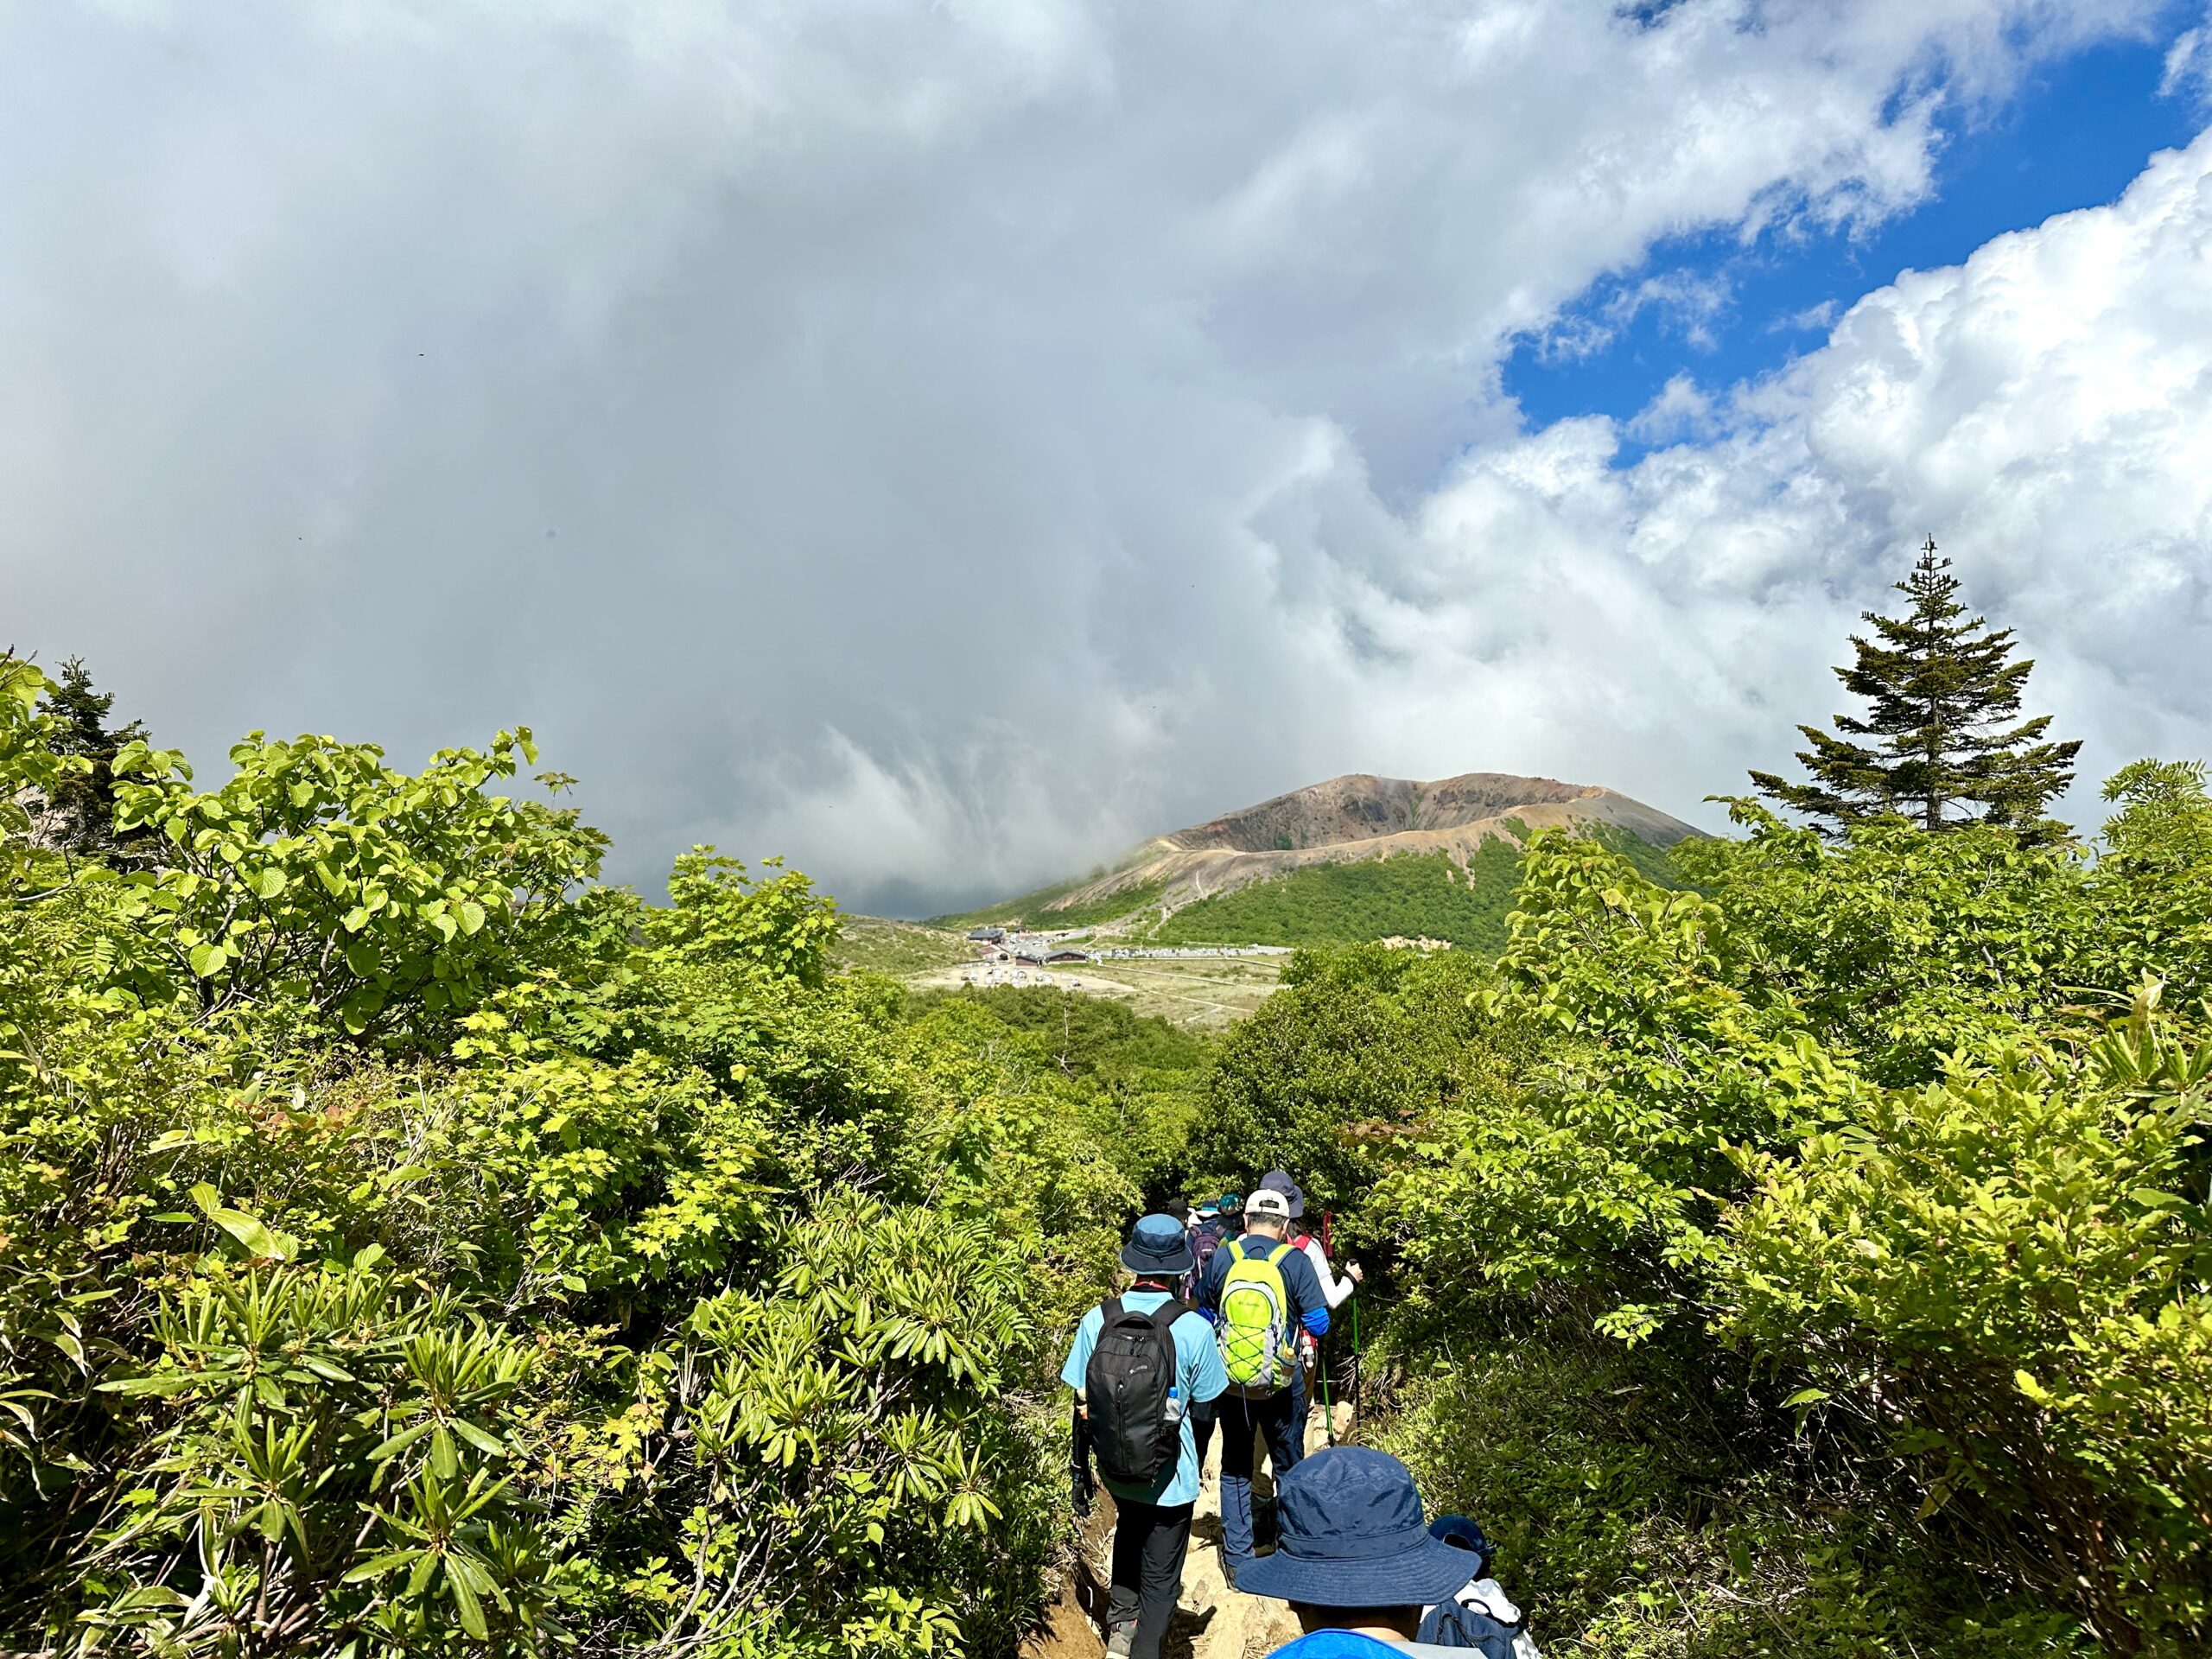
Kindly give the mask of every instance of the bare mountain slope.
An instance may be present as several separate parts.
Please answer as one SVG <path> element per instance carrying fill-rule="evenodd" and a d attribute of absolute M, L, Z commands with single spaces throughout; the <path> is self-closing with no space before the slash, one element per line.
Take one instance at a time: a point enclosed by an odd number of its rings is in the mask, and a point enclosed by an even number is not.
<path fill-rule="evenodd" d="M 1130 907 L 1154 914 L 1310 865 L 1387 856 L 1395 852 L 1445 853 L 1463 868 L 1485 840 L 1502 839 L 1518 845 L 1535 830 L 1548 826 L 1610 825 L 1662 848 L 1700 833 L 1685 823 L 1608 788 L 1478 772 L 1427 783 L 1356 773 L 1314 785 L 1142 843 L 1093 880 L 1055 889 L 976 915 L 1019 916 L 1027 925 L 1052 929 L 1059 917 L 1095 920 L 1124 894 Z"/>

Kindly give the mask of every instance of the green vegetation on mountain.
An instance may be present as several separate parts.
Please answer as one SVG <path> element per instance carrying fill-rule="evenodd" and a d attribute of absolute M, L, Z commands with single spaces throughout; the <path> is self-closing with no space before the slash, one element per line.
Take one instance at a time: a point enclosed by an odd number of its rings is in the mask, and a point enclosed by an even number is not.
<path fill-rule="evenodd" d="M 931 918 L 930 926 L 965 931 L 977 926 L 1006 925 L 1018 922 L 1027 930 L 1052 931 L 1087 927 L 1144 911 L 1157 905 L 1166 890 L 1166 882 L 1135 883 L 1098 898 L 1070 902 L 1070 896 L 1103 876 L 1103 870 L 975 911 Z"/>
<path fill-rule="evenodd" d="M 1492 954 L 1503 948 L 1520 856 L 1509 841 L 1486 841 L 1463 871 L 1446 854 L 1402 853 L 1382 858 L 1307 866 L 1183 906 L 1147 932 L 1147 941 L 1166 944 L 1253 944 L 1286 945 L 1357 943 L 1392 936 L 1423 936 Z"/>
<path fill-rule="evenodd" d="M 975 960 L 975 950 L 962 935 L 934 926 L 875 917 L 845 916 L 828 956 L 834 966 L 848 970 L 859 969 L 899 978 L 916 976 Z"/>
<path fill-rule="evenodd" d="M 1167 944 L 1342 944 L 1397 937 L 1432 938 L 1492 957 L 1504 948 L 1520 871 L 1522 852 L 1508 840 L 1495 838 L 1484 842 L 1463 868 L 1446 854 L 1400 853 L 1384 858 L 1311 865 L 1185 906 L 1144 932 L 1147 942 Z M 1620 851 L 1648 878 L 1675 885 L 1669 853 L 1610 825 L 1591 827 L 1603 844 Z"/>

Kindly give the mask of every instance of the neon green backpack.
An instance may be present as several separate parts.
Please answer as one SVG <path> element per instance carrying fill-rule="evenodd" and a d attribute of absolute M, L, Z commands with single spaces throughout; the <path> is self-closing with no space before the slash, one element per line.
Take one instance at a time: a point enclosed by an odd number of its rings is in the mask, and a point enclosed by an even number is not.
<path fill-rule="evenodd" d="M 1272 1388 L 1287 1380 L 1294 1357 L 1288 1334 L 1288 1293 L 1278 1264 L 1294 1247 L 1287 1242 L 1279 1243 L 1263 1255 L 1247 1255 L 1240 1240 L 1227 1246 L 1232 1260 L 1217 1300 L 1220 1318 L 1216 1332 L 1224 1370 L 1232 1386 Z"/>

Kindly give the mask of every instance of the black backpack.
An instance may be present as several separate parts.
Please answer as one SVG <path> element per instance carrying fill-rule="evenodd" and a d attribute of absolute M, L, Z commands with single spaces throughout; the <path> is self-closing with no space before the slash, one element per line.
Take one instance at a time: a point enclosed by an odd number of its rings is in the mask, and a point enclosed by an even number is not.
<path fill-rule="evenodd" d="M 1115 1483 L 1152 1487 L 1180 1454 L 1179 1418 L 1170 1418 L 1170 1391 L 1179 1384 L 1179 1362 L 1171 1327 L 1190 1306 L 1172 1297 L 1151 1314 L 1136 1311 L 1117 1297 L 1102 1306 L 1103 1325 L 1085 1370 L 1084 1391 L 1090 1440 L 1102 1477 Z"/>

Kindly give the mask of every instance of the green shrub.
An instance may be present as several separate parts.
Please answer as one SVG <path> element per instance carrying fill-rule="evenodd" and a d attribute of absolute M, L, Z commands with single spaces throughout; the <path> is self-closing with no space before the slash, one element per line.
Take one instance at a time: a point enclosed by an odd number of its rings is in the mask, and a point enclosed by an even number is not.
<path fill-rule="evenodd" d="M 1059 1322 L 1096 1292 L 1138 1191 L 1106 1146 L 1112 1084 L 1187 1094 L 1192 1053 L 1150 1032 L 1108 1043 L 1079 1082 L 1033 1036 L 1001 1022 L 908 1024 L 895 986 L 827 971 L 837 917 L 801 877 L 693 852 L 677 861 L 666 906 L 589 885 L 603 841 L 559 808 L 486 792 L 528 755 L 520 734 L 404 775 L 368 747 L 248 740 L 222 790 L 196 791 L 179 756 L 131 755 L 120 810 L 165 849 L 128 872 L 45 852 L 20 807 L 0 815 L 0 1643 L 28 1649 L 413 1656 L 582 1649 L 713 1656 L 1012 1651 L 1065 1522 L 1045 1417 Z M 0 664 L 0 804 L 54 772 L 35 709 L 43 677 Z M 1173 1162 L 1183 1116 L 1160 1103 L 1153 1160 Z"/>

